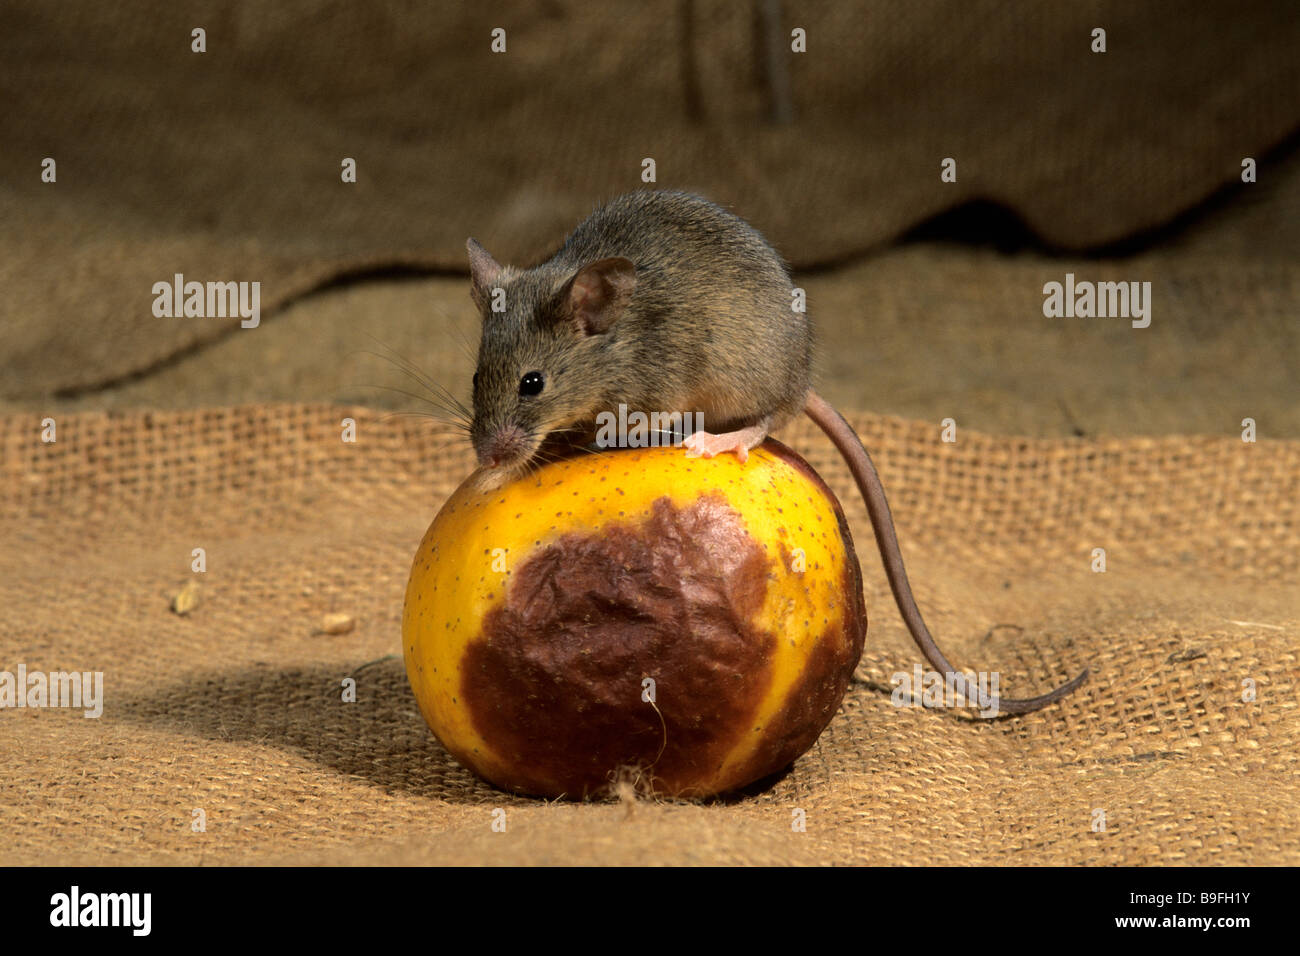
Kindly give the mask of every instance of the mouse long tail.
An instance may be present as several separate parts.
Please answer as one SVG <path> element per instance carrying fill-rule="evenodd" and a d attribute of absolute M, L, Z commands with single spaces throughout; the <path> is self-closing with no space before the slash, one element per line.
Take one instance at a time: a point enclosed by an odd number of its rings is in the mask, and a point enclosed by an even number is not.
<path fill-rule="evenodd" d="M 856 433 L 843 417 L 815 391 L 809 390 L 804 411 L 828 436 L 844 457 L 866 503 L 887 577 L 897 605 L 916 643 L 935 670 L 952 677 L 955 688 L 968 701 L 978 700 L 981 707 L 1012 715 L 1031 712 L 1067 696 L 1088 678 L 1088 670 L 1048 693 L 1031 699 L 991 698 L 973 690 L 964 676 L 950 664 L 932 637 L 917 607 L 909 585 L 890 510 L 881 482 L 868 453 Z"/>

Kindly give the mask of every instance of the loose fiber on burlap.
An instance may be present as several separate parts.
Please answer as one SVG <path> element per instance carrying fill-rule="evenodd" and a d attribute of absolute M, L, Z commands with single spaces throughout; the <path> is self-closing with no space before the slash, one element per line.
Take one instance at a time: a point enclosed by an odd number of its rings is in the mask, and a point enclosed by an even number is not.
<path fill-rule="evenodd" d="M 752 2 L 696 0 L 598 4 L 577 0 L 357 4 L 346 0 L 284 0 L 268 3 L 158 0 L 124 7 L 97 0 L 0 4 L 0 288 L 5 337 L 0 397 L 82 391 L 152 367 L 235 326 L 228 321 L 152 323 L 152 285 L 177 273 L 202 281 L 259 280 L 266 314 L 341 274 L 388 267 L 464 269 L 464 239 L 471 230 L 503 261 L 524 263 L 547 252 L 597 202 L 641 184 L 642 160 L 655 159 L 659 186 L 693 189 L 738 210 L 799 267 L 837 262 L 886 242 L 923 219 L 976 199 L 1002 203 L 1051 246 L 1080 249 L 1125 239 L 1166 222 L 1240 177 L 1243 156 L 1261 160 L 1300 125 L 1300 22 L 1292 0 L 1085 0 L 1007 5 L 999 0 L 876 3 L 811 0 L 782 4 L 775 69 Z M 769 124 L 776 72 L 787 73 L 793 122 Z M 940 182 L 940 162 L 949 156 L 959 163 L 956 183 Z M 807 53 L 786 53 L 795 27 L 806 31 Z M 41 161 L 57 160 L 57 185 L 41 181 Z M 357 161 L 357 182 L 339 181 L 343 158 Z M 1092 30 L 1107 29 L 1107 52 L 1092 53 Z M 191 52 L 191 30 L 206 29 L 206 53 Z M 506 54 L 491 52 L 494 27 L 506 29 Z"/>
<path fill-rule="evenodd" d="M 815 747 L 783 776 L 734 799 L 706 804 L 551 804 L 497 792 L 457 765 L 431 737 L 416 709 L 399 656 L 400 609 L 410 560 L 428 521 L 471 465 L 465 439 L 441 426 L 397 422 L 362 408 L 278 404 L 183 412 L 77 413 L 58 420 L 56 443 L 42 443 L 40 415 L 12 417 L 0 435 L 0 667 L 104 672 L 103 716 L 50 708 L 0 712 L 0 863 L 485 862 L 542 863 L 1300 863 L 1296 636 L 1300 633 L 1300 442 L 1195 437 L 1026 441 L 962 432 L 956 444 L 942 444 L 932 427 L 879 417 L 851 416 L 883 472 L 919 602 L 935 634 L 960 666 L 1001 672 L 1003 693 L 1028 697 L 1089 666 L 1092 680 L 1071 698 L 1033 715 L 990 722 L 959 712 L 894 707 L 890 676 L 921 661 L 890 601 L 863 508 L 830 444 L 802 421 L 782 435 L 826 477 L 846 507 L 862 559 L 870 620 L 866 652 L 841 710 Z M 170 598 L 197 579 L 200 603 L 183 618 L 171 610 Z M 332 612 L 356 619 L 351 633 L 320 633 L 321 619 Z M 358 420 L 358 444 L 339 441 L 344 416 Z M 339 682 L 356 677 L 357 702 L 342 702 Z M 495 807 L 507 809 L 508 832 L 490 832 Z M 191 572 L 192 549 L 205 548 L 207 572 Z M 1106 549 L 1106 573 L 1093 572 L 1093 548 Z M 806 812 L 806 833 L 791 832 L 793 809 Z"/>

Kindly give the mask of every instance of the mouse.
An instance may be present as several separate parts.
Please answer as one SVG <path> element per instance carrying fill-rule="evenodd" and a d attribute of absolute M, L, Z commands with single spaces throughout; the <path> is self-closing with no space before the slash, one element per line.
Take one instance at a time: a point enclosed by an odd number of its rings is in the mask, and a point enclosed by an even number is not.
<path fill-rule="evenodd" d="M 1088 678 L 1087 670 L 1048 693 L 1030 698 L 989 697 L 952 666 L 929 631 L 913 597 L 884 488 L 866 447 L 844 417 L 812 388 L 813 328 L 806 312 L 792 308 L 794 286 L 788 264 L 758 230 L 737 215 L 698 195 L 674 190 L 643 189 L 620 196 L 596 208 L 546 261 L 529 269 L 500 264 L 473 238 L 467 239 L 472 298 L 481 315 L 482 329 L 473 384 L 469 437 L 479 464 L 477 479 L 484 491 L 496 487 L 538 465 L 554 442 L 580 444 L 595 438 L 597 414 L 625 405 L 630 409 L 700 412 L 707 428 L 684 437 L 685 454 L 706 458 L 729 453 L 746 462 L 750 450 L 802 412 L 824 432 L 842 455 L 864 500 L 893 597 L 910 634 L 931 666 L 952 682 L 956 692 L 993 714 L 1023 714 L 1042 708 L 1070 694 Z"/>

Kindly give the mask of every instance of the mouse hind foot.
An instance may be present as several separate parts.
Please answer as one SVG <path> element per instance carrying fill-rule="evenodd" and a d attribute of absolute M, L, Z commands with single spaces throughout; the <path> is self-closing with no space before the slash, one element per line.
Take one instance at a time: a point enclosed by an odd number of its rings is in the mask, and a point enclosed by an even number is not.
<path fill-rule="evenodd" d="M 698 457 L 711 458 L 719 454 L 733 453 L 742 462 L 748 461 L 748 451 L 766 439 L 770 422 L 765 419 L 755 425 L 729 432 L 717 434 L 701 431 L 694 432 L 683 441 L 683 446 L 687 449 L 688 457 Z"/>

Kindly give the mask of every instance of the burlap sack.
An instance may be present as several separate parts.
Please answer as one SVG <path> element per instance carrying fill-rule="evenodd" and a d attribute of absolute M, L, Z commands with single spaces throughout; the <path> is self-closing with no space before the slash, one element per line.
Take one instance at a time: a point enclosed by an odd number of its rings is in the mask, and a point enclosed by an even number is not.
<path fill-rule="evenodd" d="M 1300 297 L 1300 176 L 1284 177 L 1300 116 L 1300 26 L 1290 2 L 1074 3 L 784 4 L 779 33 L 805 28 L 809 52 L 786 57 L 793 122 L 767 122 L 782 74 L 754 5 L 708 0 L 594 7 L 582 2 L 374 5 L 298 0 L 290 3 L 0 4 L 0 301 L 0 669 L 103 671 L 106 699 L 98 720 L 67 709 L 0 709 L 0 863 L 1300 863 L 1296 773 L 1300 401 L 1294 316 Z M 471 465 L 462 435 L 371 409 L 301 403 L 399 378 L 337 368 L 372 332 L 454 390 L 469 376 L 458 333 L 473 334 L 462 281 L 309 297 L 356 277 L 462 270 L 467 233 L 517 263 L 546 253 L 597 200 L 638 185 L 644 158 L 656 159 L 659 185 L 695 189 L 736 207 L 800 267 L 837 266 L 972 198 L 996 204 L 1018 257 L 911 242 L 848 268 L 804 273 L 821 339 L 818 384 L 847 410 L 871 407 L 926 421 L 850 414 L 881 467 L 920 606 L 944 648 L 961 666 L 1001 672 L 1007 694 L 1039 693 L 1088 665 L 1093 680 L 1072 698 L 1036 715 L 988 723 L 960 711 L 895 708 L 890 678 L 921 660 L 892 606 L 860 502 L 826 439 L 801 422 L 784 435 L 839 492 L 857 536 L 871 621 L 866 652 L 840 713 L 814 748 L 780 779 L 712 804 L 549 804 L 496 792 L 453 763 L 422 725 L 398 657 L 400 604 L 412 553 L 434 512 Z M 1065 272 L 1154 281 L 1160 313 L 1144 339 L 1118 325 L 1042 323 L 1040 288 Z M 230 320 L 155 320 L 151 286 L 179 272 L 193 279 L 262 281 L 263 327 L 249 334 Z M 921 231 L 987 242 L 990 210 Z M 1107 259 L 1054 259 L 1038 250 L 1101 247 Z M 179 616 L 172 597 L 195 581 L 198 604 Z M 960 419 L 957 444 L 937 440 L 942 416 Z M 1261 423 L 1258 444 L 1235 436 L 1243 415 Z M 1259 183 L 1238 184 L 1245 156 L 1259 160 Z M 357 418 L 360 443 L 338 440 L 343 416 Z M 490 29 L 507 29 L 508 53 L 490 53 Z M 958 159 L 958 183 L 939 182 L 944 156 Z M 325 633 L 328 614 L 352 618 L 352 631 Z M 357 184 L 339 182 L 344 156 L 358 160 Z M 58 183 L 40 181 L 43 158 L 57 159 Z M 1090 52 L 1094 27 L 1107 29 L 1107 53 Z M 189 50 L 196 26 L 207 29 L 207 53 Z M 43 417 L 56 418 L 57 442 L 41 442 Z M 358 681 L 357 703 L 341 701 L 346 676 Z M 205 549 L 207 572 L 191 571 L 193 548 Z M 103 413 L 101 405 L 172 409 Z M 985 431 L 1083 439 L 989 437 Z"/>
<path fill-rule="evenodd" d="M 1199 438 L 1044 440 L 993 438 L 964 430 L 948 445 L 931 426 L 878 417 L 850 416 L 879 462 L 920 603 L 939 640 L 962 666 L 1002 672 L 1004 692 L 1029 695 L 1090 666 L 1093 678 L 1076 696 L 1032 716 L 987 722 L 957 711 L 898 708 L 891 703 L 891 676 L 920 660 L 890 601 L 862 507 L 829 443 L 803 421 L 784 434 L 841 494 L 862 556 L 870 620 L 866 652 L 840 712 L 814 748 L 776 782 L 712 804 L 548 804 L 495 791 L 452 762 L 423 726 L 399 660 L 399 614 L 410 558 L 436 507 L 469 469 L 467 443 L 449 430 L 356 408 L 285 405 L 175 412 L 81 413 L 58 419 L 55 444 L 40 442 L 40 415 L 13 416 L 0 436 L 0 667 L 104 672 L 104 716 L 59 709 L 1 711 L 0 863 L 757 863 L 1296 864 L 1299 860 L 1295 635 L 1300 627 L 1300 442 Z M 199 604 L 184 617 L 172 612 L 169 596 L 198 580 Z M 330 612 L 356 619 L 351 633 L 318 633 Z M 344 416 L 357 419 L 359 443 L 339 441 Z M 358 701 L 342 702 L 341 680 L 355 677 Z M 192 548 L 205 548 L 207 572 L 191 572 Z M 506 810 L 506 832 L 493 832 L 494 808 Z M 1106 549 L 1106 572 L 1094 572 L 1094 548 Z M 807 832 L 791 827 L 801 809 Z"/>
<path fill-rule="evenodd" d="M 643 159 L 656 160 L 658 185 L 693 189 L 737 208 L 798 266 L 833 264 L 890 239 L 923 219 L 976 198 L 1001 204 L 1050 246 L 1078 249 L 1141 236 L 1240 178 L 1243 157 L 1256 157 L 1266 179 L 1271 151 L 1300 124 L 1300 21 L 1290 0 L 1117 1 L 1017 5 L 963 0 L 899 5 L 821 1 L 782 5 L 772 57 L 758 4 L 717 0 L 598 4 L 575 0 L 384 4 L 321 0 L 268 3 L 157 2 L 129 7 L 86 1 L 0 7 L 0 211 L 0 316 L 6 329 L 0 397 L 42 392 L 76 393 L 143 372 L 234 329 L 235 321 L 154 323 L 151 286 L 178 273 L 202 281 L 261 281 L 265 314 L 340 276 L 418 267 L 462 270 L 466 234 L 474 233 L 504 260 L 525 261 L 547 252 L 595 202 L 640 185 Z M 771 125 L 772 89 L 789 87 L 793 122 Z M 957 182 L 939 180 L 944 157 L 958 160 Z M 359 164 L 356 184 L 339 180 L 346 156 Z M 806 32 L 807 53 L 788 52 L 796 27 Z M 492 53 L 491 30 L 506 29 L 506 53 Z M 57 161 L 57 183 L 41 182 L 41 162 Z M 191 52 L 195 28 L 206 29 L 206 53 Z M 1106 53 L 1091 52 L 1097 27 L 1107 30 Z"/>

